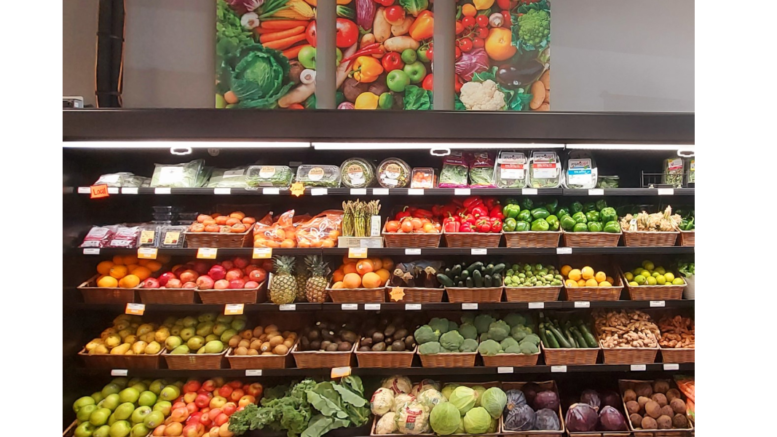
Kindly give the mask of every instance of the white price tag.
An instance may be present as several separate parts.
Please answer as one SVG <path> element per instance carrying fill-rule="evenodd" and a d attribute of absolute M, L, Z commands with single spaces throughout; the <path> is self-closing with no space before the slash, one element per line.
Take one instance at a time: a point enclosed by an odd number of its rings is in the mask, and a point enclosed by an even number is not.
<path fill-rule="evenodd" d="M 100 248 L 84 248 L 83 250 L 83 254 L 86 255 L 99 255 L 100 253 Z"/>
<path fill-rule="evenodd" d="M 454 194 L 458 196 L 458 195 L 462 195 L 467 196 L 471 195 L 471 189 L 467 188 L 456 188 Z"/>
<path fill-rule="evenodd" d="M 340 308 L 344 311 L 349 311 L 358 310 L 358 304 L 342 304 Z"/>
<path fill-rule="evenodd" d="M 589 189 L 588 191 L 588 195 L 591 196 L 597 196 L 604 195 L 604 190 L 602 189 Z"/>
<path fill-rule="evenodd" d="M 424 189 L 408 189 L 407 195 L 419 195 L 423 196 L 424 194 Z"/>
<path fill-rule="evenodd" d="M 389 195 L 389 189 L 387 188 L 376 188 L 372 190 L 373 195 Z"/>
<path fill-rule="evenodd" d="M 590 302 L 588 301 L 577 301 L 575 302 L 574 303 L 574 307 L 577 308 L 590 308 Z"/>
<path fill-rule="evenodd" d="M 89 187 L 78 187 L 77 191 L 79 195 L 80 194 L 91 194 L 91 188 Z"/>
<path fill-rule="evenodd" d="M 280 305 L 279 306 L 279 310 L 282 311 L 295 311 L 296 309 L 296 304 L 282 304 Z"/>
<path fill-rule="evenodd" d="M 478 303 L 462 303 L 462 307 L 461 305 L 462 310 L 478 310 Z"/>
<path fill-rule="evenodd" d="M 144 313 L 145 309 L 145 305 L 141 303 L 127 303 L 125 309 L 125 314 L 135 315 L 142 316 Z"/>
<path fill-rule="evenodd" d="M 572 248 L 570 247 L 558 247 L 557 250 L 557 255 L 567 255 L 572 254 Z"/>
<path fill-rule="evenodd" d="M 514 373 L 514 367 L 498 367 L 497 369 L 497 373 L 500 374 L 510 374 Z"/>
<path fill-rule="evenodd" d="M 646 371 L 646 369 L 647 369 L 645 364 L 635 364 L 630 366 L 630 370 L 633 371 Z"/>
<path fill-rule="evenodd" d="M 278 188 L 263 188 L 262 193 L 264 195 L 279 195 L 280 193 L 280 189 Z"/>
<path fill-rule="evenodd" d="M 367 195 L 367 189 L 365 188 L 353 188 L 351 189 L 350 190 L 350 194 L 353 195 Z"/>
<path fill-rule="evenodd" d="M 132 194 L 133 195 L 137 195 L 138 193 L 138 188 L 136 187 L 132 187 L 130 188 L 122 188 L 122 194 L 126 194 L 128 195 Z"/>
<path fill-rule="evenodd" d="M 567 366 L 565 365 L 561 365 L 557 366 L 551 366 L 551 372 L 554 373 L 566 373 L 567 371 Z"/>
<path fill-rule="evenodd" d="M 154 194 L 159 195 L 167 195 L 171 194 L 171 188 L 167 187 L 158 187 L 154 189 Z"/>
<path fill-rule="evenodd" d="M 544 302 L 529 302 L 528 304 L 528 308 L 531 309 L 543 309 L 544 307 Z"/>
<path fill-rule="evenodd" d="M 659 188 L 658 191 L 658 195 L 674 195 L 674 189 L 672 188 Z"/>
<path fill-rule="evenodd" d="M 674 371 L 679 370 L 679 364 L 675 363 L 666 363 L 663 365 L 663 369 L 666 371 Z"/>
<path fill-rule="evenodd" d="M 108 193 L 111 194 L 119 194 L 120 189 L 117 187 L 109 187 L 108 189 Z"/>
<path fill-rule="evenodd" d="M 214 188 L 214 195 L 231 195 L 231 188 Z"/>
<path fill-rule="evenodd" d="M 311 196 L 323 196 L 328 195 L 328 189 L 326 188 L 312 188 L 311 191 Z"/>
<path fill-rule="evenodd" d="M 408 311 L 417 311 L 422 309 L 422 304 L 413 304 L 407 303 L 409 304 L 405 304 L 405 310 Z"/>
<path fill-rule="evenodd" d="M 381 304 L 365 304 L 364 307 L 365 310 L 372 311 L 380 311 L 381 307 Z"/>
<path fill-rule="evenodd" d="M 225 307 L 224 311 L 224 315 L 242 315 L 243 313 L 244 308 L 244 304 L 240 303 L 242 304 L 226 304 Z"/>
<path fill-rule="evenodd" d="M 112 369 L 111 372 L 111 376 L 127 376 L 128 374 L 128 370 L 126 369 Z"/>
<path fill-rule="evenodd" d="M 521 190 L 522 195 L 536 195 L 538 194 L 538 190 L 534 188 L 525 188 Z"/>
<path fill-rule="evenodd" d="M 245 376 L 250 377 L 258 377 L 262 376 L 262 369 L 246 369 L 245 374 Z"/>
<path fill-rule="evenodd" d="M 665 301 L 650 301 L 650 307 L 665 307 Z"/>
<path fill-rule="evenodd" d="M 419 248 L 417 249 L 405 249 L 405 255 L 421 255 L 421 249 Z"/>
<path fill-rule="evenodd" d="M 483 248 L 472 248 L 471 251 L 471 255 L 487 255 L 487 249 Z"/>

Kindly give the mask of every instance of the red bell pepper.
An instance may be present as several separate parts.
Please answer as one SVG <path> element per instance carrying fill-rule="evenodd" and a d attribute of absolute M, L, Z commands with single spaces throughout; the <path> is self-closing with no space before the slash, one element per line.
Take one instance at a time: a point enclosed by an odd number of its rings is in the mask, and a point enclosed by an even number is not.
<path fill-rule="evenodd" d="M 406 217 L 411 217 L 416 208 L 407 206 L 405 206 L 402 211 L 398 212 L 395 216 L 395 220 L 399 221 Z"/>
<path fill-rule="evenodd" d="M 482 199 L 478 196 L 471 196 L 463 201 L 463 206 L 469 209 L 472 207 L 476 206 L 478 204 L 482 204 Z"/>
<path fill-rule="evenodd" d="M 491 232 L 497 233 L 502 231 L 503 223 L 501 219 L 495 218 L 491 218 L 490 227 L 491 225 Z"/>
<path fill-rule="evenodd" d="M 472 224 L 468 222 L 465 222 L 460 225 L 459 232 L 474 232 L 473 227 L 472 229 Z"/>
<path fill-rule="evenodd" d="M 459 232 L 461 224 L 456 220 L 456 218 L 451 215 L 448 216 L 448 217 L 444 219 L 443 223 L 444 227 L 444 232 Z"/>
<path fill-rule="evenodd" d="M 505 217 L 502 211 L 502 210 L 501 206 L 497 205 L 493 207 L 492 207 L 489 213 L 489 216 L 493 218 L 497 218 L 500 220 L 504 220 Z"/>
<path fill-rule="evenodd" d="M 484 199 L 484 203 L 490 211 L 495 205 L 499 205 L 499 201 L 495 198 L 493 197 L 489 197 Z"/>
<path fill-rule="evenodd" d="M 474 225 L 476 222 L 476 218 L 471 214 L 462 214 L 461 216 L 460 214 L 462 224 L 467 223 Z"/>
<path fill-rule="evenodd" d="M 487 217 L 488 215 L 488 211 L 485 205 L 478 205 L 470 210 L 470 212 L 473 216 L 478 217 Z"/>
<path fill-rule="evenodd" d="M 431 211 L 423 209 L 414 209 L 416 210 L 412 212 L 412 217 L 417 218 L 426 218 L 431 219 L 435 216 L 434 215 Z"/>
<path fill-rule="evenodd" d="M 477 232 L 483 233 L 487 233 L 491 232 L 491 225 L 488 220 L 484 218 L 485 219 L 479 219 L 476 224 L 476 228 Z"/>

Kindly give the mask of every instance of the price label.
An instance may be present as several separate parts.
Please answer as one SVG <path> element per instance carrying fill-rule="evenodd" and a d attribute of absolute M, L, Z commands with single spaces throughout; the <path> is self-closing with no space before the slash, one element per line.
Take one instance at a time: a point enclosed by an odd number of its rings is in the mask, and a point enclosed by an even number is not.
<path fill-rule="evenodd" d="M 565 365 L 562 365 L 558 366 L 551 366 L 551 372 L 554 373 L 566 373 L 567 371 L 567 366 Z"/>
<path fill-rule="evenodd" d="M 142 247 L 138 248 L 137 255 L 138 259 L 155 259 L 157 258 L 158 248 Z"/>
<path fill-rule="evenodd" d="M 497 373 L 500 374 L 510 374 L 514 373 L 514 367 L 498 367 L 497 369 Z"/>
<path fill-rule="evenodd" d="M 331 369 L 331 374 L 330 376 L 332 379 L 345 377 L 351 375 L 351 369 L 350 365 L 345 367 L 336 367 Z"/>
<path fill-rule="evenodd" d="M 139 192 L 137 187 L 133 187 L 131 188 L 122 188 L 122 194 L 129 195 L 137 195 Z"/>
<path fill-rule="evenodd" d="M 282 304 L 280 305 L 279 306 L 279 310 L 282 311 L 295 311 L 296 309 L 296 304 Z"/>
<path fill-rule="evenodd" d="M 521 190 L 522 195 L 536 195 L 538 194 L 538 190 L 534 188 L 525 188 Z"/>
<path fill-rule="evenodd" d="M 171 194 L 171 188 L 167 187 L 159 187 L 155 188 L 154 194 L 159 195 L 167 195 Z"/>
<path fill-rule="evenodd" d="M 300 182 L 296 182 L 291 185 L 290 190 L 292 195 L 298 197 L 303 195 L 305 190 L 303 184 Z"/>
<path fill-rule="evenodd" d="M 403 288 L 399 287 L 393 287 L 391 291 L 389 293 L 390 301 L 398 302 L 403 300 L 403 299 L 405 295 Z"/>
<path fill-rule="evenodd" d="M 109 187 L 108 189 L 108 193 L 111 194 L 119 194 L 120 190 L 118 187 Z"/>
<path fill-rule="evenodd" d="M 588 301 L 578 301 L 574 302 L 574 308 L 590 308 L 590 302 Z"/>
<path fill-rule="evenodd" d="M 381 309 L 381 304 L 365 304 L 364 307 L 365 310 L 372 311 L 380 311 Z"/>
<path fill-rule="evenodd" d="M 94 199 L 108 197 L 109 193 L 107 185 L 96 185 L 90 187 L 90 198 Z"/>
<path fill-rule="evenodd" d="M 358 310 L 358 304 L 342 304 L 340 308 L 344 311 L 351 311 Z"/>
<path fill-rule="evenodd" d="M 385 188 L 376 188 L 372 190 L 373 195 L 389 195 L 389 189 Z"/>
<path fill-rule="evenodd" d="M 365 188 L 353 188 L 351 189 L 350 190 L 350 194 L 353 195 L 367 195 L 367 189 Z"/>
<path fill-rule="evenodd" d="M 362 259 L 367 258 L 367 248 L 349 248 L 348 257 L 351 258 L 358 259 Z"/>
<path fill-rule="evenodd" d="M 476 303 L 462 303 L 462 310 L 478 310 L 478 304 Z"/>
<path fill-rule="evenodd" d="M 467 188 L 456 188 L 454 194 L 458 196 L 458 195 L 469 196 L 471 195 L 471 189 Z"/>
<path fill-rule="evenodd" d="M 666 363 L 663 365 L 663 369 L 666 371 L 674 371 L 679 370 L 679 364 L 675 363 Z"/>
<path fill-rule="evenodd" d="M 86 255 L 99 255 L 100 253 L 100 249 L 98 248 L 84 248 L 83 250 L 83 254 Z"/>
<path fill-rule="evenodd" d="M 240 303 L 242 304 L 226 304 L 225 307 L 224 311 L 224 315 L 241 315 L 243 314 L 244 304 Z"/>
<path fill-rule="evenodd" d="M 143 315 L 145 310 L 145 306 L 144 304 L 136 303 L 127 303 L 125 309 L 125 314 L 136 315 L 142 316 Z"/>
<path fill-rule="evenodd" d="M 567 255 L 572 254 L 572 248 L 570 247 L 558 247 L 556 251 L 557 251 L 557 255 Z"/>
<path fill-rule="evenodd" d="M 646 365 L 644 364 L 635 364 L 630 366 L 630 370 L 633 371 L 646 371 Z"/>
<path fill-rule="evenodd" d="M 262 369 L 246 369 L 245 374 L 245 376 L 250 377 L 258 377 L 262 376 Z"/>
<path fill-rule="evenodd" d="M 412 303 L 414 304 L 409 303 L 407 304 L 405 304 L 405 310 L 408 311 L 418 311 L 422 309 L 422 304 Z"/>
<path fill-rule="evenodd" d="M 78 187 L 77 192 L 79 194 L 91 194 L 91 190 L 90 187 Z"/>
<path fill-rule="evenodd" d="M 315 188 L 311 189 L 311 195 L 314 196 L 323 196 L 328 195 L 328 189 L 326 188 Z"/>
<path fill-rule="evenodd" d="M 665 307 L 665 301 L 650 301 L 650 307 Z"/>
<path fill-rule="evenodd" d="M 198 248 L 196 259 L 216 259 L 218 250 L 217 248 Z"/>
<path fill-rule="evenodd" d="M 658 191 L 658 195 L 674 195 L 674 189 L 672 188 L 660 188 L 656 191 Z"/>
<path fill-rule="evenodd" d="M 420 248 L 418 249 L 405 249 L 405 255 L 421 255 L 421 250 Z"/>
<path fill-rule="evenodd" d="M 214 195 L 231 195 L 231 188 L 214 188 Z"/>
<path fill-rule="evenodd" d="M 419 195 L 423 196 L 424 194 L 424 189 L 408 189 L 407 195 Z"/>
<path fill-rule="evenodd" d="M 528 304 L 528 308 L 531 309 L 543 309 L 544 307 L 544 302 L 529 302 Z"/>
<path fill-rule="evenodd" d="M 604 190 L 602 189 L 589 189 L 588 191 L 588 195 L 591 196 L 597 196 L 604 195 Z"/>
<path fill-rule="evenodd" d="M 472 248 L 471 251 L 471 255 L 487 255 L 487 249 L 483 248 Z"/>
<path fill-rule="evenodd" d="M 254 248 L 253 251 L 252 258 L 255 259 L 268 259 L 272 258 L 272 248 Z"/>
<path fill-rule="evenodd" d="M 278 188 L 263 188 L 262 193 L 264 195 L 279 195 L 280 193 L 280 189 Z"/>
<path fill-rule="evenodd" d="M 111 372 L 111 376 L 127 376 L 128 374 L 128 370 L 126 369 L 112 369 Z"/>

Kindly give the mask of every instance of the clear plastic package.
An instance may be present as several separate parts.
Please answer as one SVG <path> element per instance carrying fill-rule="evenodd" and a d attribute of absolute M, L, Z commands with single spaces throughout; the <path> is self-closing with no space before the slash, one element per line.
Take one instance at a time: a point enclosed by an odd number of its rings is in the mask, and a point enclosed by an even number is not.
<path fill-rule="evenodd" d="M 184 245 L 184 232 L 189 228 L 186 226 L 169 226 L 161 226 L 159 232 L 158 247 L 163 248 L 182 248 Z"/>
<path fill-rule="evenodd" d="M 469 175 L 470 187 L 475 188 L 496 188 L 494 158 L 487 152 L 477 152 L 473 153 L 469 168 Z"/>
<path fill-rule="evenodd" d="M 619 176 L 599 176 L 596 188 L 608 189 L 613 188 L 619 188 Z"/>
<path fill-rule="evenodd" d="M 204 166 L 198 175 L 195 187 L 199 187 L 197 188 L 206 187 L 210 179 L 211 175 L 213 171 L 213 167 Z"/>
<path fill-rule="evenodd" d="M 293 173 L 290 167 L 286 166 L 268 166 L 254 165 L 248 167 L 246 175 L 246 182 L 249 187 L 276 187 L 285 188 L 290 186 L 293 177 Z"/>
<path fill-rule="evenodd" d="M 149 225 L 143 225 L 139 226 L 139 234 L 137 243 L 137 247 L 157 247 L 158 243 L 159 235 L 159 226 L 151 224 Z"/>
<path fill-rule="evenodd" d="M 207 186 L 209 188 L 244 188 L 248 187 L 246 180 L 246 174 L 248 167 L 239 167 L 231 169 L 214 168 L 211 173 Z"/>
<path fill-rule="evenodd" d="M 580 150 L 574 150 L 569 152 L 568 156 L 565 182 L 567 188 L 576 189 L 591 189 L 596 187 L 598 176 L 598 169 L 595 161 L 592 155 L 586 151 Z"/>
<path fill-rule="evenodd" d="M 391 157 L 382 161 L 377 168 L 378 182 L 381 187 L 388 188 L 404 188 L 409 185 L 411 176 L 411 167 L 404 161 L 398 158 Z"/>
<path fill-rule="evenodd" d="M 361 188 L 371 186 L 375 180 L 375 166 L 370 162 L 361 158 L 349 158 L 342 163 L 340 167 L 341 178 L 343 186 L 350 188 Z"/>
<path fill-rule="evenodd" d="M 128 227 L 124 226 L 119 226 L 116 232 L 112 237 L 107 247 L 118 248 L 135 248 L 140 232 L 139 226 Z"/>
<path fill-rule="evenodd" d="M 437 183 L 437 176 L 434 169 L 430 167 L 422 167 L 418 168 L 413 168 L 412 172 L 412 176 L 410 188 L 426 189 L 430 189 L 435 187 Z"/>
<path fill-rule="evenodd" d="M 112 226 L 93 226 L 87 234 L 82 243 L 79 247 L 84 248 L 98 248 L 107 247 L 110 240 L 116 232 L 119 226 L 114 225 Z"/>
<path fill-rule="evenodd" d="M 92 185 L 105 185 L 109 187 L 136 187 L 140 186 L 140 178 L 135 176 L 133 173 L 125 172 L 118 172 L 120 173 L 105 174 L 100 176 L 96 182 Z"/>
<path fill-rule="evenodd" d="M 531 188 L 556 188 L 560 186 L 563 176 L 560 161 L 557 153 L 552 151 L 536 151 L 531 154 L 528 179 L 528 183 Z"/>
<path fill-rule="evenodd" d="M 301 183 L 307 187 L 319 187 L 336 188 L 340 187 L 341 177 L 339 166 L 327 165 L 301 165 L 297 170 L 296 177 L 296 181 Z"/>
<path fill-rule="evenodd" d="M 496 166 L 496 185 L 500 188 L 524 188 L 526 185 L 527 175 L 526 166 L 528 161 L 524 153 L 520 152 L 506 151 L 500 151 Z"/>
<path fill-rule="evenodd" d="M 662 184 L 667 184 L 678 188 L 682 187 L 683 183 L 684 165 L 682 156 L 664 160 L 664 169 L 662 179 Z"/>
<path fill-rule="evenodd" d="M 451 151 L 451 153 L 443 158 L 443 164 L 439 179 L 439 188 L 463 188 L 468 187 L 468 164 L 465 155 L 459 151 Z"/>
<path fill-rule="evenodd" d="M 150 187 L 187 188 L 197 187 L 200 182 L 200 174 L 203 170 L 204 160 L 199 159 L 187 163 L 175 164 L 155 164 L 155 169 L 151 179 Z"/>
<path fill-rule="evenodd" d="M 694 159 L 693 157 L 689 159 L 689 163 L 688 168 L 689 166 L 688 177 L 688 183 L 695 183 L 695 157 Z"/>

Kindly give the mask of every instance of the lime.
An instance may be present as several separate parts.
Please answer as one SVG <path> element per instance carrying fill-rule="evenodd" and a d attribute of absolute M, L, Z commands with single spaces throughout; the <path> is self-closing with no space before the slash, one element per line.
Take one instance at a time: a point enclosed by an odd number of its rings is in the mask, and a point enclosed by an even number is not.
<path fill-rule="evenodd" d="M 648 270 L 652 271 L 655 267 L 653 262 L 648 260 L 646 260 L 642 262 L 642 267 Z"/>
<path fill-rule="evenodd" d="M 634 277 L 634 282 L 639 285 L 645 284 L 646 280 L 646 278 L 645 277 L 641 275 L 638 275 Z"/>
<path fill-rule="evenodd" d="M 667 282 L 664 276 L 662 275 L 660 275 L 656 277 L 656 281 L 658 285 L 662 285 L 666 283 Z"/>
<path fill-rule="evenodd" d="M 635 268 L 632 272 L 634 276 L 640 275 L 643 269 L 638 267 L 639 268 Z"/>
<path fill-rule="evenodd" d="M 653 272 L 651 276 L 655 278 L 656 278 L 663 275 L 661 275 L 661 274 L 657 272 Z"/>
<path fill-rule="evenodd" d="M 647 278 L 647 284 L 650 285 L 656 285 L 657 283 L 657 282 L 656 278 L 651 276 Z"/>
<path fill-rule="evenodd" d="M 633 282 L 629 282 L 629 285 L 632 286 L 637 286 L 640 284 L 636 284 L 638 283 L 631 281 Z"/>
<path fill-rule="evenodd" d="M 670 272 L 666 273 L 665 272 L 664 276 L 667 281 L 670 282 L 674 281 L 675 279 L 674 275 Z"/>
<path fill-rule="evenodd" d="M 674 278 L 672 282 L 673 285 L 684 285 L 684 280 L 683 282 L 682 278 Z"/>
<path fill-rule="evenodd" d="M 665 270 L 661 265 L 654 270 L 656 271 L 663 275 L 667 272 Z"/>
<path fill-rule="evenodd" d="M 626 272 L 628 273 L 625 273 L 625 276 L 628 281 L 632 281 L 634 279 L 634 275 L 630 272 Z"/>
<path fill-rule="evenodd" d="M 640 273 L 642 276 L 646 277 L 646 278 L 651 276 L 651 272 L 647 270 L 643 269 L 642 269 Z"/>

